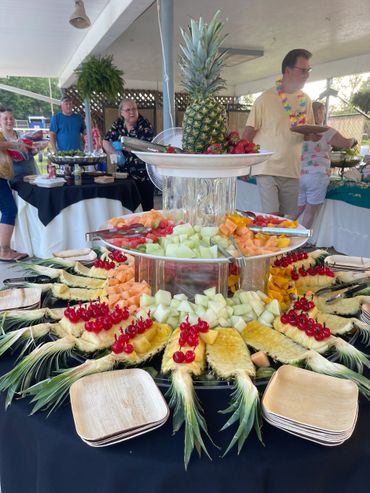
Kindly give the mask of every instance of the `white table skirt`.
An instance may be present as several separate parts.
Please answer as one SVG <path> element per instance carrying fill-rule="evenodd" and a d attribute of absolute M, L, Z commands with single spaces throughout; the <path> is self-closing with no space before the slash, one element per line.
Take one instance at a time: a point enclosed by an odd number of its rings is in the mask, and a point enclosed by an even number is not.
<path fill-rule="evenodd" d="M 26 202 L 15 192 L 14 194 L 18 209 L 16 224 L 12 240 L 12 247 L 18 251 L 42 258 L 51 257 L 53 252 L 67 249 L 84 248 L 92 246 L 85 241 L 85 233 L 96 230 L 110 218 L 132 212 L 123 207 L 120 201 L 102 198 L 94 198 L 78 202 L 64 209 L 46 227 L 42 224 L 38 216 L 37 208 Z"/>
<path fill-rule="evenodd" d="M 370 257 L 370 209 L 354 206 L 345 202 L 336 200 L 326 199 L 315 219 L 313 226 L 313 234 L 312 241 L 319 247 L 334 247 L 337 251 L 349 255 Z M 237 180 L 237 208 L 246 210 L 261 211 L 261 204 L 257 187 L 255 184 Z"/>

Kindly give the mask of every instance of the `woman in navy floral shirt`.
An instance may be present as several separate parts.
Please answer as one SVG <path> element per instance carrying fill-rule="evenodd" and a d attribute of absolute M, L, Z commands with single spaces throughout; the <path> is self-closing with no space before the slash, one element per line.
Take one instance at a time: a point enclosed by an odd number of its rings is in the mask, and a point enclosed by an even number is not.
<path fill-rule="evenodd" d="M 136 102 L 131 99 L 123 99 L 119 106 L 119 113 L 121 116 L 113 123 L 111 129 L 104 135 L 103 147 L 106 153 L 113 154 L 116 152 L 111 142 L 120 141 L 121 136 L 126 136 L 148 141 L 152 140 L 154 135 L 154 131 L 149 121 L 139 114 Z M 142 207 L 144 211 L 151 210 L 154 206 L 154 187 L 147 173 L 145 163 L 131 152 L 123 151 L 125 159 L 125 169 L 135 181 L 140 193 Z"/>

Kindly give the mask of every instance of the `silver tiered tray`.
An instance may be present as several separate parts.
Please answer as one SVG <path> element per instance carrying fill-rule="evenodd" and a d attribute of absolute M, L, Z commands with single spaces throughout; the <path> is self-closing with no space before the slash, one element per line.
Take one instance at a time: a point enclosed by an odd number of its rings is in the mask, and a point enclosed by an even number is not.
<path fill-rule="evenodd" d="M 60 165 L 64 165 L 69 164 L 69 165 L 78 164 L 82 166 L 87 165 L 92 165 L 97 164 L 103 161 L 107 158 L 106 154 L 102 154 L 98 156 L 90 155 L 87 154 L 82 156 L 81 155 L 71 156 L 59 156 L 56 154 L 50 153 L 47 157 L 52 163 Z"/>

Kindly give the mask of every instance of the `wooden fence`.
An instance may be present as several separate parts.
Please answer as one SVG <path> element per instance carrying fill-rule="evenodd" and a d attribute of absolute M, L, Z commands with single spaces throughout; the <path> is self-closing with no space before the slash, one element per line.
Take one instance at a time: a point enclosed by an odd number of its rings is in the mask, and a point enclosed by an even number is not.
<path fill-rule="evenodd" d="M 112 102 L 107 101 L 100 95 L 95 95 L 91 101 L 91 114 L 93 119 L 102 132 L 105 132 L 118 117 L 118 107 L 121 100 L 125 98 L 133 98 L 137 103 L 140 113 L 152 123 L 156 134 L 163 130 L 163 97 L 162 93 L 158 91 L 140 90 L 133 90 L 127 89 L 122 94 L 118 94 L 116 100 Z M 217 99 L 224 104 L 227 111 L 228 119 L 228 128 L 231 130 L 237 130 L 242 133 L 245 126 L 246 119 L 249 112 L 249 107 L 239 104 L 238 98 L 233 96 L 218 96 Z M 175 93 L 175 117 L 174 126 L 181 127 L 184 112 L 188 102 L 188 96 L 183 93 Z M 74 106 L 74 111 L 84 116 L 84 107 L 83 100 L 79 94 L 76 87 L 73 86 L 65 90 L 66 95 L 71 96 Z"/>

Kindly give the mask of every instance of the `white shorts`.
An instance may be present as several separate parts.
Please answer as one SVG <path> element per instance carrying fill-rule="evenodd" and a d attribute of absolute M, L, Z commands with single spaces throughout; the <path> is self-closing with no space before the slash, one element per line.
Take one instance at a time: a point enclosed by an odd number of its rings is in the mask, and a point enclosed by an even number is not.
<path fill-rule="evenodd" d="M 298 201 L 298 206 L 300 207 L 306 204 L 315 205 L 322 204 L 325 200 L 327 190 L 329 183 L 330 178 L 326 174 L 320 173 L 310 173 L 302 175 L 300 179 L 300 183 Z"/>

